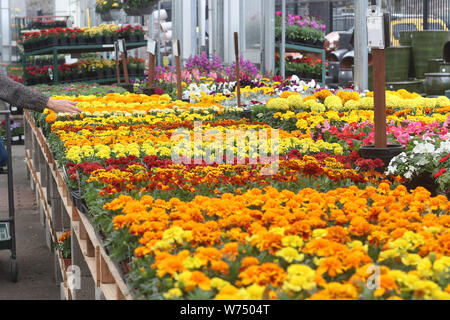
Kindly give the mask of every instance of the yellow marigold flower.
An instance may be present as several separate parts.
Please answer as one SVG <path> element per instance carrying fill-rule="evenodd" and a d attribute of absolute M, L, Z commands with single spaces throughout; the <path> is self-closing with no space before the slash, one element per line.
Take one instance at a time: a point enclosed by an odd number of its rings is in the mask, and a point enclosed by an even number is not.
<path fill-rule="evenodd" d="M 164 298 L 169 299 L 174 299 L 182 297 L 183 295 L 182 291 L 178 288 L 173 288 L 168 291 L 168 292 L 163 294 Z"/>
<path fill-rule="evenodd" d="M 328 110 L 336 110 L 336 111 L 340 110 L 343 106 L 342 101 L 339 97 L 335 96 L 330 96 L 326 98 L 324 102 L 325 106 Z"/>
<path fill-rule="evenodd" d="M 248 300 L 261 300 L 263 299 L 263 295 L 266 289 L 266 287 L 254 284 L 244 289 L 240 289 L 238 293 L 243 299 Z"/>
<path fill-rule="evenodd" d="M 298 236 L 285 236 L 282 240 L 282 242 L 283 246 L 288 247 L 298 248 L 303 246 L 304 243 L 302 239 Z"/>
<path fill-rule="evenodd" d="M 302 96 L 298 94 L 299 95 L 292 95 L 287 98 L 287 100 L 290 106 L 296 108 L 301 108 L 303 101 L 303 100 Z"/>
<path fill-rule="evenodd" d="M 432 277 L 433 275 L 432 265 L 431 261 L 427 258 L 425 258 L 417 264 L 417 270 L 422 276 L 427 277 Z"/>
<path fill-rule="evenodd" d="M 282 258 L 289 263 L 293 263 L 291 262 L 296 261 L 300 262 L 303 261 L 304 257 L 304 255 L 299 253 L 296 249 L 289 247 L 279 250 L 276 254 L 276 256 Z"/>

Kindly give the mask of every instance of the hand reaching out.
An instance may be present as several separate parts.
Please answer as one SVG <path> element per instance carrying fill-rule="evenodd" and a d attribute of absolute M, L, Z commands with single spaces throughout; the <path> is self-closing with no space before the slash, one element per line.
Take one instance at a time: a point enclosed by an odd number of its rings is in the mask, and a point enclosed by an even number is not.
<path fill-rule="evenodd" d="M 57 100 L 49 99 L 49 101 L 47 105 L 47 107 L 57 113 L 62 113 L 77 114 L 82 112 L 82 110 L 77 107 L 76 106 L 77 102 L 70 101 L 66 100 Z"/>

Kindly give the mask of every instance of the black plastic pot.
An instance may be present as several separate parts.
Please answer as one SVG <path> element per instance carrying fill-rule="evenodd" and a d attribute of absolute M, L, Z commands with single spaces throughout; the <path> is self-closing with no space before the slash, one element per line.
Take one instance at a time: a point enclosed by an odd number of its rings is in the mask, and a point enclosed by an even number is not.
<path fill-rule="evenodd" d="M 81 195 L 81 191 L 70 191 L 71 197 L 73 202 L 77 208 L 81 213 L 86 214 L 88 213 L 88 208 L 85 202 L 82 198 Z"/>
<path fill-rule="evenodd" d="M 155 88 L 146 88 L 144 89 L 143 90 L 143 94 L 150 96 L 154 95 L 155 93 Z"/>
<path fill-rule="evenodd" d="M 375 146 L 361 147 L 360 149 L 361 157 L 365 159 L 370 159 L 374 160 L 377 159 L 381 159 L 385 165 L 385 169 L 388 166 L 393 158 L 404 152 L 404 147 L 401 145 L 388 145 L 388 148 L 376 148 Z"/>
<path fill-rule="evenodd" d="M 49 38 L 51 39 L 47 39 L 48 46 L 50 47 L 54 47 L 59 45 L 59 42 L 57 38 Z"/>
<path fill-rule="evenodd" d="M 418 187 L 422 187 L 426 189 L 430 192 L 432 197 L 436 197 L 438 194 L 439 186 L 434 178 L 429 174 L 421 174 L 420 176 L 416 176 L 411 179 L 406 181 L 404 185 L 409 189 L 407 190 L 414 190 L 418 188 Z"/>
<path fill-rule="evenodd" d="M 131 84 L 121 84 L 117 85 L 132 93 L 134 92 L 134 86 Z"/>
<path fill-rule="evenodd" d="M 134 43 L 132 42 L 138 42 L 138 38 L 137 35 L 133 34 L 132 33 L 129 37 L 128 42 Z"/>
<path fill-rule="evenodd" d="M 67 39 L 68 41 L 68 39 L 64 37 L 65 38 L 60 38 L 59 41 L 59 45 L 62 46 L 66 46 L 68 43 Z"/>
<path fill-rule="evenodd" d="M 250 110 L 244 110 L 243 112 L 242 110 L 241 117 L 243 119 L 249 119 L 247 120 L 252 121 L 252 111 Z"/>

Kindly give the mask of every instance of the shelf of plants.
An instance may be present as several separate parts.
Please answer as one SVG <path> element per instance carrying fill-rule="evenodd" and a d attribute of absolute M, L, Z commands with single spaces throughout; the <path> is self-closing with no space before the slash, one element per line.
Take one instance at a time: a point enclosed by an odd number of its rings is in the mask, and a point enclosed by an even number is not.
<path fill-rule="evenodd" d="M 325 86 L 326 72 L 324 43 L 326 26 L 322 22 L 311 16 L 301 16 L 290 14 L 286 16 L 286 20 L 282 22 L 282 12 L 276 12 L 276 25 L 275 34 L 277 45 L 280 52 L 275 54 L 281 57 L 281 51 L 282 23 L 286 23 L 286 52 L 316 53 L 321 55 L 321 61 L 312 63 L 303 61 L 295 61 L 296 59 L 287 61 L 286 70 L 287 75 L 297 75 L 303 79 L 314 78 L 319 76 L 322 86 Z M 316 65 L 320 63 L 321 73 L 316 72 Z"/>
<path fill-rule="evenodd" d="M 136 49 L 148 45 L 144 40 L 144 32 L 142 26 L 138 25 L 133 26 L 129 25 L 121 27 L 114 25 L 101 25 L 98 27 L 87 28 L 79 29 L 80 28 L 69 29 L 57 28 L 35 33 L 24 33 L 22 43 L 24 47 L 24 52 L 22 56 L 22 60 L 24 79 L 24 83 L 27 83 L 27 58 L 32 56 L 47 55 L 53 55 L 53 83 L 58 84 L 60 80 L 59 78 L 58 57 L 59 54 L 77 54 L 93 52 L 110 52 L 114 51 L 114 41 L 118 39 L 125 39 L 127 50 Z M 99 79 L 104 82 L 106 80 Z M 48 72 L 49 67 L 46 67 Z"/>
<path fill-rule="evenodd" d="M 82 82 L 89 83 L 113 83 L 117 81 L 116 68 L 116 64 L 115 60 L 97 59 L 89 59 L 70 64 L 62 64 L 58 66 L 59 82 L 64 83 Z M 26 85 L 49 84 L 53 83 L 49 70 L 53 71 L 53 66 L 37 67 L 29 66 L 25 68 L 26 76 Z M 143 59 L 130 57 L 127 64 L 130 78 L 135 79 L 143 79 L 145 75 L 144 72 L 145 67 Z M 124 81 L 122 62 L 120 62 L 119 66 L 121 81 Z"/>
<path fill-rule="evenodd" d="M 84 95 L 80 91 L 69 96 L 56 92 L 56 98 L 76 101 L 84 113 L 71 117 L 47 111 L 43 113 L 25 112 L 26 153 L 33 179 L 41 186 L 50 185 L 50 191 L 42 189 L 43 203 L 50 203 L 52 224 L 56 233 L 71 231 L 72 261 L 108 299 L 194 299 L 450 299 L 449 201 L 450 183 L 450 101 L 447 97 L 427 98 L 404 90 L 387 92 L 387 131 L 390 143 L 404 145 L 404 152 L 386 163 L 379 159 L 361 159 L 359 149 L 374 143 L 373 94 L 345 90 L 329 91 L 297 79 L 266 79 L 257 74 L 242 86 L 242 105 L 251 110 L 250 119 L 244 119 L 232 86 L 212 70 L 222 68 L 217 61 L 203 64 L 201 56 L 189 61 L 190 70 L 199 77 L 185 75 L 184 96 L 190 97 L 191 103 L 177 101 L 169 95 L 108 94 Z M 239 136 L 257 132 L 256 140 L 240 149 L 234 138 L 230 146 L 234 153 L 229 160 L 224 137 L 231 129 Z M 378 266 L 381 275 L 380 288 L 371 290 L 366 285 L 373 266 Z M 82 285 L 71 297 L 89 296 L 89 285 Z M 173 78 L 159 69 L 158 82 Z M 264 175 L 272 163 L 278 163 L 278 170 Z M 206 139 L 212 128 L 217 134 L 213 140 Z M 175 138 L 184 130 L 186 141 Z M 193 142 L 189 139 L 200 135 L 202 139 Z M 180 164 L 174 154 L 186 160 Z M 272 155 L 268 164 L 260 163 Z M 195 65 L 205 67 L 201 72 Z"/>

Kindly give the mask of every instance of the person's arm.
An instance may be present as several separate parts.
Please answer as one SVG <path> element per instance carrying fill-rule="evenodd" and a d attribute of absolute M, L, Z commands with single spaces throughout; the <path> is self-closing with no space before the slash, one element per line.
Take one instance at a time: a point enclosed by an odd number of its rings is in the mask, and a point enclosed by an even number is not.
<path fill-rule="evenodd" d="M 74 105 L 77 103 L 65 100 L 54 100 L 23 85 L 10 79 L 7 75 L 0 73 L 0 99 L 18 107 L 43 112 L 46 107 L 58 113 L 78 113 L 82 111 Z"/>

